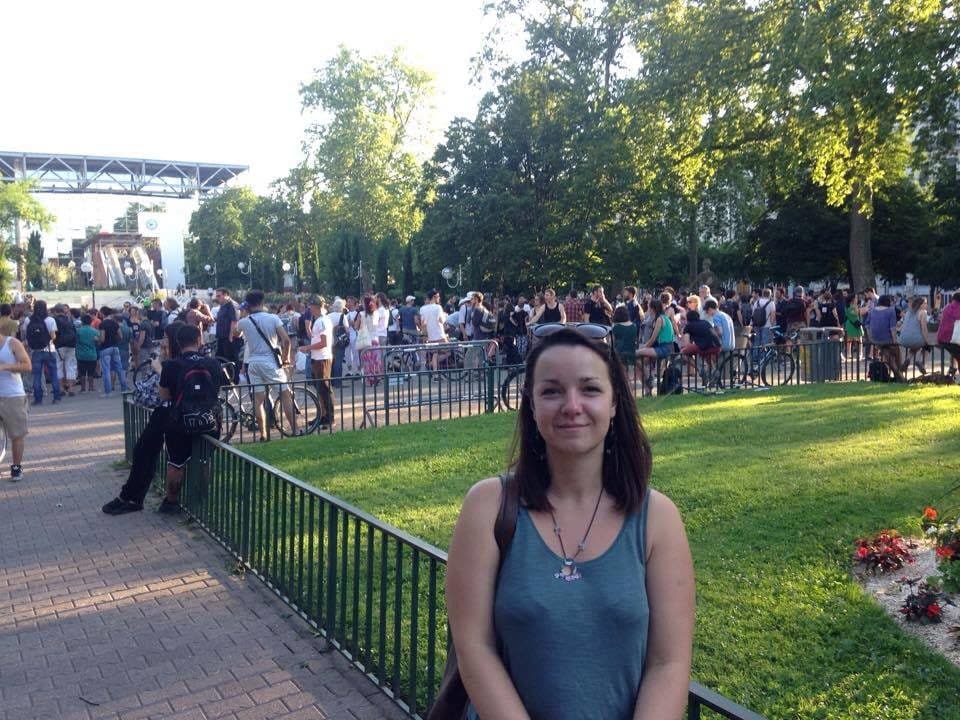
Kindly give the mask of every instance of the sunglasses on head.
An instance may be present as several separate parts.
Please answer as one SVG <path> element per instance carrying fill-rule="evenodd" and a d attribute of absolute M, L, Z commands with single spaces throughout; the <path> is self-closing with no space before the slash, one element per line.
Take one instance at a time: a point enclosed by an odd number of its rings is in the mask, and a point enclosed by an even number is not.
<path fill-rule="evenodd" d="M 556 323 L 552 322 L 535 325 L 532 332 L 534 338 L 544 338 L 564 329 L 568 329 L 573 330 L 588 339 L 593 340 L 604 340 L 610 335 L 610 327 L 596 323 Z"/>

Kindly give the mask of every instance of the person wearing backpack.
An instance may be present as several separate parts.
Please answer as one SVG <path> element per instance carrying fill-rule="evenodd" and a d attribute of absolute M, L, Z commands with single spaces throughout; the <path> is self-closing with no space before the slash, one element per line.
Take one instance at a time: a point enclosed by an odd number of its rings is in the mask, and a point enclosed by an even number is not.
<path fill-rule="evenodd" d="M 114 310 L 106 305 L 99 310 L 102 318 L 99 329 L 100 338 L 99 349 L 99 359 L 102 373 L 103 391 L 99 396 L 105 398 L 110 397 L 113 389 L 111 373 L 115 373 L 123 392 L 128 390 L 124 369 L 122 364 L 119 346 L 121 341 L 121 330 L 120 325 L 113 317 Z"/>
<path fill-rule="evenodd" d="M 200 354 L 201 330 L 197 326 L 186 324 L 177 330 L 177 343 L 180 349 L 180 357 L 163 364 L 159 384 L 159 397 L 162 402 L 170 402 L 168 420 L 164 435 L 168 459 L 166 473 L 166 495 L 157 512 L 169 514 L 180 512 L 179 495 L 185 467 L 191 456 L 194 439 L 202 434 L 219 438 L 219 391 L 224 379 L 223 371 L 218 361 Z"/>
<path fill-rule="evenodd" d="M 44 390 L 44 370 L 48 373 L 52 385 L 53 403 L 61 402 L 62 394 L 59 378 L 56 348 L 57 324 L 53 317 L 48 315 L 47 303 L 41 299 L 34 302 L 34 313 L 26 319 L 23 332 L 27 347 L 30 351 L 33 377 L 34 405 L 42 405 Z"/>
<path fill-rule="evenodd" d="M 73 385 L 77 379 L 77 370 L 76 347 L 77 342 L 76 329 L 68 307 L 63 304 L 56 304 L 53 310 L 53 316 L 57 329 L 55 341 L 55 348 L 59 365 L 62 389 L 65 394 L 71 397 L 75 395 Z"/>

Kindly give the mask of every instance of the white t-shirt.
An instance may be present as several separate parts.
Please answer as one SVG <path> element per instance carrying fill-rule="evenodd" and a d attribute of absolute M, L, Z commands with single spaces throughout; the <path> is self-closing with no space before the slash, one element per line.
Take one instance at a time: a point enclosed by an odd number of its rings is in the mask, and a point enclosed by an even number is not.
<path fill-rule="evenodd" d="M 444 331 L 443 324 L 446 318 L 442 308 L 439 304 L 433 303 L 422 306 L 420 310 L 420 314 L 423 325 L 426 329 L 428 342 L 445 341 L 447 336 Z"/>
<path fill-rule="evenodd" d="M 326 337 L 326 343 L 324 347 L 320 349 L 315 347 L 310 351 L 312 360 L 333 360 L 333 326 L 330 318 L 326 313 L 322 313 L 319 317 L 315 318 L 312 325 L 311 345 L 315 345 L 320 342 L 322 337 Z"/>
<path fill-rule="evenodd" d="M 260 363 L 276 366 L 275 356 L 271 348 L 281 348 L 277 332 L 277 328 L 282 328 L 282 322 L 279 317 L 261 310 L 259 310 L 238 321 L 238 329 L 244 338 L 247 351 L 247 362 L 251 364 Z M 262 332 L 268 342 L 267 344 L 261 336 L 260 332 Z M 254 321 L 260 331 L 254 326 Z"/>
<path fill-rule="evenodd" d="M 390 309 L 382 306 L 378 308 L 376 332 L 376 336 L 379 338 L 386 338 L 388 334 L 388 328 L 391 317 Z M 381 342 L 382 345 L 387 343 Z"/>

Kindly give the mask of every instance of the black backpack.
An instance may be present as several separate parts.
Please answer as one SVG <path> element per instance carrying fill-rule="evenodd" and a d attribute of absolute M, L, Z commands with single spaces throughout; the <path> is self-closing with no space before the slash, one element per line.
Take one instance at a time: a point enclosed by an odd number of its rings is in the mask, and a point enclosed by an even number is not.
<path fill-rule="evenodd" d="M 722 309 L 726 314 L 730 316 L 733 322 L 734 326 L 738 327 L 741 326 L 739 310 L 740 306 L 739 302 L 734 300 L 728 300 L 723 303 Z"/>
<path fill-rule="evenodd" d="M 57 328 L 57 334 L 55 340 L 55 348 L 75 348 L 77 339 L 76 334 L 76 329 L 73 323 L 72 319 L 62 316 L 54 316 Z"/>
<path fill-rule="evenodd" d="M 43 351 L 48 349 L 51 337 L 44 318 L 33 315 L 28 323 L 26 333 L 26 340 L 28 347 L 32 350 Z"/>
<path fill-rule="evenodd" d="M 683 390 L 682 383 L 682 373 L 680 365 L 678 361 L 674 360 L 669 363 L 662 374 L 661 380 L 658 386 L 658 396 L 664 396 L 672 394 L 682 394 Z"/>
<path fill-rule="evenodd" d="M 883 361 L 876 359 L 870 361 L 868 368 L 868 376 L 870 381 L 875 382 L 882 382 L 886 383 L 891 382 L 891 374 L 887 365 Z"/>
<path fill-rule="evenodd" d="M 767 299 L 764 303 L 763 299 L 757 303 L 752 312 L 752 324 L 754 328 L 763 327 L 767 324 L 767 310 L 772 300 Z"/>
<path fill-rule="evenodd" d="M 208 363 L 202 356 L 194 353 L 180 358 L 179 362 L 181 367 L 177 395 L 171 408 L 170 417 L 170 429 L 183 434 L 190 435 L 218 432 L 219 424 L 218 419 L 219 397 L 219 383 L 215 380 Z"/>
<path fill-rule="evenodd" d="M 346 324 L 346 313 L 341 313 L 339 322 L 334 326 L 334 346 L 337 348 L 346 348 L 349 344 L 349 331 Z"/>

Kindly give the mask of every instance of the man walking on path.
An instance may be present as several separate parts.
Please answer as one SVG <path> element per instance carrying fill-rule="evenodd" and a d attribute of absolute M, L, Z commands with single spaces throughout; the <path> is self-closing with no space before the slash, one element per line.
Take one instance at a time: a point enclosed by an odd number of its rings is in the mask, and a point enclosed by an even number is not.
<path fill-rule="evenodd" d="M 100 338 L 100 346 L 99 355 L 103 380 L 103 392 L 100 397 L 110 397 L 113 387 L 111 377 L 111 372 L 116 372 L 122 392 L 126 392 L 128 388 L 126 383 L 125 372 L 122 365 L 119 347 L 120 341 L 120 324 L 112 318 L 113 309 L 105 306 L 99 311 L 103 317 L 99 328 Z"/>
<path fill-rule="evenodd" d="M 12 463 L 10 467 L 10 480 L 15 481 L 22 477 L 22 462 L 25 440 L 28 430 L 27 398 L 20 373 L 29 373 L 31 369 L 31 360 L 22 344 L 14 337 L 0 336 L 0 419 L 11 441 Z"/>
<path fill-rule="evenodd" d="M 311 313 L 313 317 L 311 343 L 299 347 L 299 352 L 310 353 L 311 376 L 316 382 L 319 405 L 319 423 L 321 427 L 332 427 L 335 423 L 335 407 L 330 382 L 333 359 L 333 327 L 326 311 L 326 299 L 322 296 L 313 296 L 309 302 Z"/>

